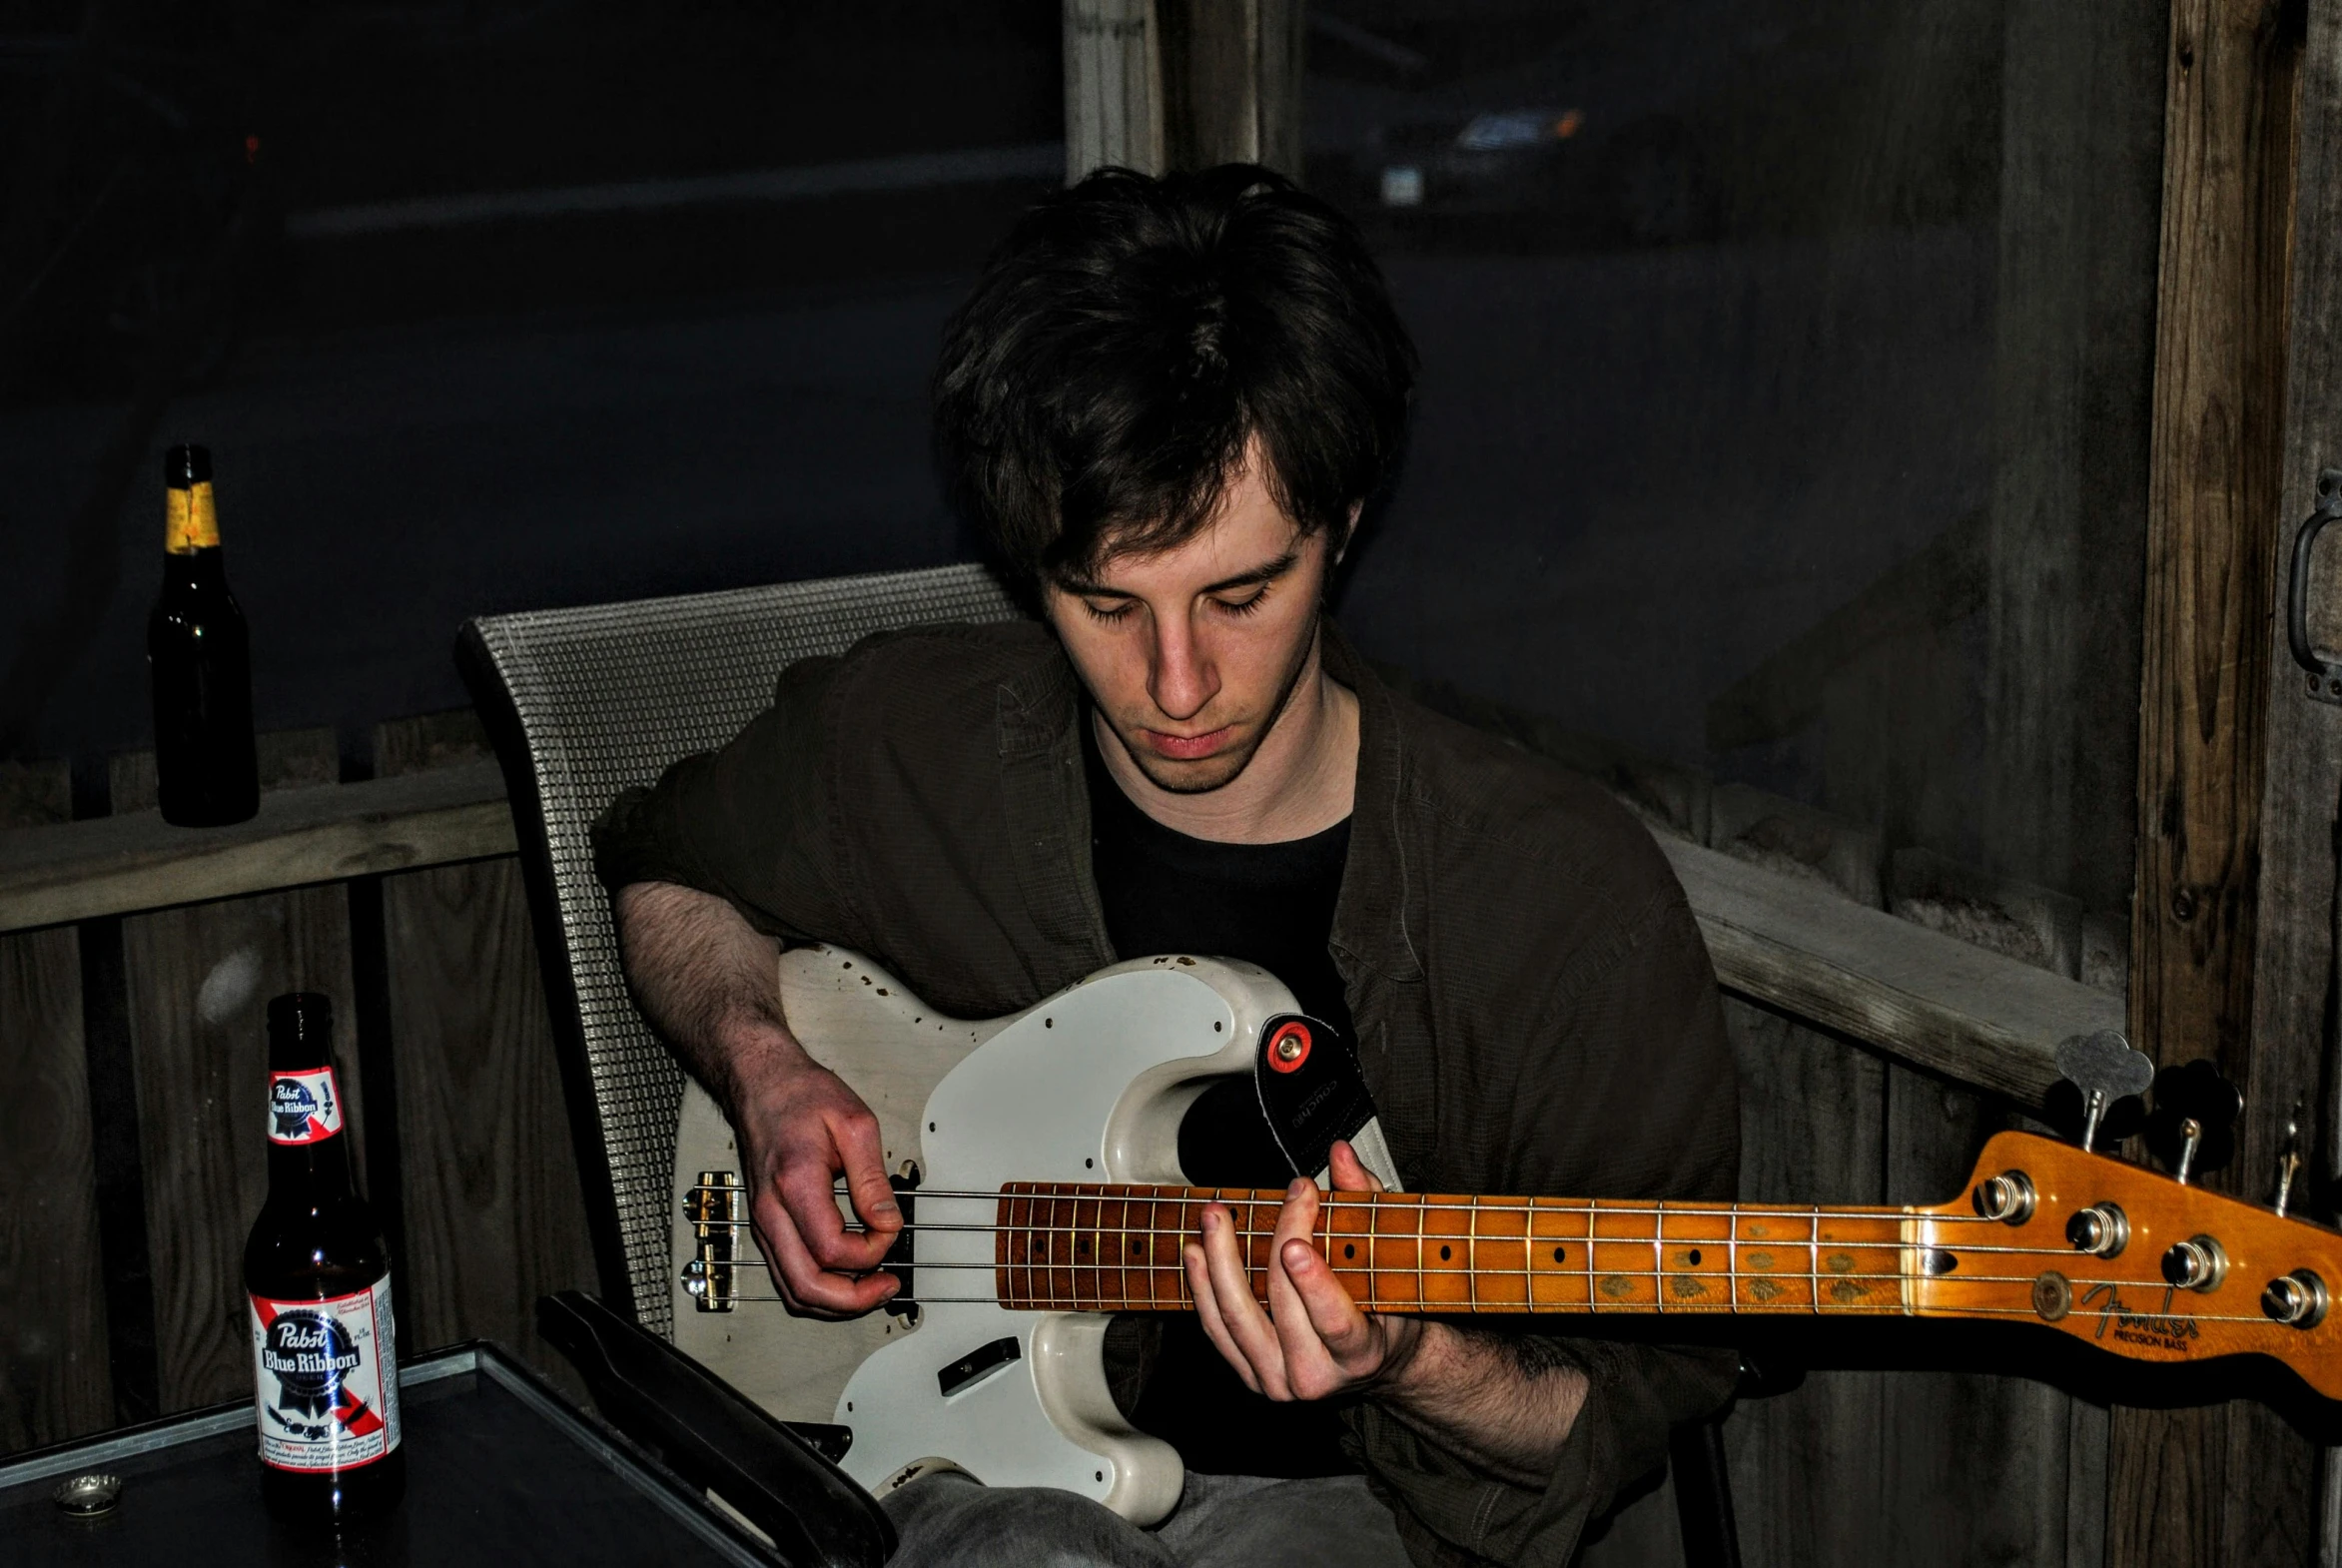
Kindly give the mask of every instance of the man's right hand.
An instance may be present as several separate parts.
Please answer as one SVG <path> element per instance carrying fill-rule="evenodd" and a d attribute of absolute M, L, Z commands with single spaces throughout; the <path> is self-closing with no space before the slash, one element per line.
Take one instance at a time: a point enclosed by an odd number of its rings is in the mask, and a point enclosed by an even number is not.
<path fill-rule="evenodd" d="M 773 1062 L 773 1052 L 756 1071 L 735 1077 L 733 1116 L 755 1191 L 751 1207 L 756 1231 L 776 1285 L 793 1311 L 823 1317 L 851 1317 L 870 1311 L 895 1295 L 900 1286 L 896 1275 L 875 1271 L 902 1227 L 902 1215 L 885 1173 L 879 1123 L 863 1101 L 837 1076 L 814 1062 L 799 1049 L 789 1052 L 797 1060 Z M 843 1173 L 862 1231 L 849 1230 L 836 1200 L 835 1178 Z"/>
<path fill-rule="evenodd" d="M 883 1168 L 883 1148 L 876 1118 L 852 1090 L 808 1055 L 788 1028 L 778 988 L 777 949 L 721 897 L 675 884 L 646 882 L 619 889 L 613 907 L 627 976 L 646 1015 L 699 1079 L 727 1103 L 752 1186 L 751 1217 L 776 1284 L 794 1311 L 837 1317 L 859 1315 L 890 1299 L 900 1286 L 894 1275 L 874 1272 L 903 1224 Z M 836 1203 L 834 1180 L 844 1173 L 863 1231 L 849 1231 Z"/>

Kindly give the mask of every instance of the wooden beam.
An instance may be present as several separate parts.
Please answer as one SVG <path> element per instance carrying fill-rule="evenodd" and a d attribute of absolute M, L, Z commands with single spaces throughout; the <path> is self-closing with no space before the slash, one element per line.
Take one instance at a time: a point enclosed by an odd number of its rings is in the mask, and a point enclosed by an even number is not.
<path fill-rule="evenodd" d="M 154 810 L 0 834 L 0 933 L 516 852 L 516 840 L 500 774 L 493 764 L 481 763 L 400 778 L 287 790 L 265 795 L 259 815 L 250 822 L 216 830 L 168 826 Z"/>
<path fill-rule="evenodd" d="M 1824 1026 L 1907 1063 L 2034 1106 L 2057 1077 L 2053 1051 L 2068 1036 L 2124 1026 L 2121 998 L 1853 902 L 1822 884 L 1794 878 L 1688 842 L 1664 837 L 1659 841 L 1685 888 L 1724 987 L 1780 1011 Z"/>
<path fill-rule="evenodd" d="M 2072 894 L 2095 915 L 2126 911 L 2133 891 L 2138 717 L 2126 676 L 2140 667 L 2139 618 L 2154 342 L 2168 0 L 2009 0 L 2004 13 L 1993 399 L 1994 473 L 1986 545 L 1984 790 L 1962 806 L 1962 831 L 1976 833 L 1988 869 Z"/>
<path fill-rule="evenodd" d="M 2166 72 L 2164 185 L 2148 495 L 2130 1012 L 2139 1045 L 2163 1064 L 2209 1057 L 2247 1093 L 2242 1160 L 2207 1182 L 2263 1198 L 2269 1125 L 2304 1088 L 2279 1057 L 2259 1052 L 2251 1030 L 2259 925 L 2273 559 L 2282 526 L 2285 393 L 2302 10 L 2266 0 L 2173 0 Z M 2177 1411 L 2116 1408 L 2110 1432 L 2107 1563 L 2121 1567 L 2305 1562 L 2315 1544 L 2315 1451 L 2261 1406 L 2234 1403 Z"/>
<path fill-rule="evenodd" d="M 2066 1035 L 2122 1025 L 2120 999 L 1850 901 L 1828 888 L 1674 838 L 1662 837 L 1729 989 L 1965 1084 L 2033 1103 L 2055 1078 L 2050 1053 Z M 0 933 L 510 854 L 517 848 L 500 776 L 492 763 L 471 763 L 366 783 L 285 790 L 266 795 L 260 817 L 231 829 L 187 830 L 167 826 L 153 812 L 0 833 Z"/>

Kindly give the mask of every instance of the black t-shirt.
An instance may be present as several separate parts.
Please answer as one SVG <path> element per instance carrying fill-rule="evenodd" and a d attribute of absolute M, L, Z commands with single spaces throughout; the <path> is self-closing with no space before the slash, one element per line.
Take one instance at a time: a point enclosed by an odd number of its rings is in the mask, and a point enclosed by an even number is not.
<path fill-rule="evenodd" d="M 1178 953 L 1236 958 L 1262 966 L 1291 989 L 1303 1012 L 1349 1034 L 1352 1020 L 1327 945 L 1348 847 L 1348 819 L 1307 838 L 1272 844 L 1229 844 L 1196 839 L 1158 823 L 1132 802 L 1106 769 L 1091 720 L 1081 723 L 1091 800 L 1093 872 L 1113 947 L 1120 959 Z M 1189 1469 L 1210 1473 L 1314 1476 L 1354 1469 L 1338 1450 L 1339 1424 L 1329 1409 L 1301 1404 L 1276 1404 L 1246 1390 L 1191 1317 L 1166 1320 L 1159 1358 L 1134 1415 L 1139 1425 L 1177 1446 Z M 1179 1146 L 1182 1169 L 1198 1184 L 1281 1187 L 1295 1175 L 1267 1133 L 1248 1076 L 1223 1080 L 1199 1100 L 1182 1125 Z"/>

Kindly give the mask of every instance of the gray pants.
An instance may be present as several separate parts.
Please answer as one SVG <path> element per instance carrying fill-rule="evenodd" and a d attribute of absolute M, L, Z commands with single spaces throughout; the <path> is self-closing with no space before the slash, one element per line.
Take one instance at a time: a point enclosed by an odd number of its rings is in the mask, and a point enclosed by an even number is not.
<path fill-rule="evenodd" d="M 1188 1474 L 1180 1500 L 1170 1517 L 1152 1530 L 1136 1527 L 1098 1503 L 1070 1492 L 1044 1488 L 988 1488 L 960 1473 L 946 1471 L 915 1480 L 882 1501 L 902 1540 L 889 1568 L 1409 1568 L 1391 1514 L 1356 1475 L 1296 1480 Z"/>

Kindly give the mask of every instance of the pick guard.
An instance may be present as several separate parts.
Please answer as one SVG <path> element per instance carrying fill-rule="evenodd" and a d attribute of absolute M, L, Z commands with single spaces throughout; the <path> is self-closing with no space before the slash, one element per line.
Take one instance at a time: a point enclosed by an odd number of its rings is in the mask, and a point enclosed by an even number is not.
<path fill-rule="evenodd" d="M 1262 1023 L 1296 1006 L 1283 986 L 1254 966 L 1177 955 L 1130 962 L 1096 974 L 1015 1017 L 980 1024 L 938 1017 L 868 960 L 831 948 L 803 948 L 782 958 L 784 1011 L 807 1049 L 860 1093 L 878 1117 L 889 1170 L 916 1159 L 922 1176 L 915 1221 L 917 1326 L 880 1312 L 847 1323 L 791 1316 L 782 1305 L 743 1301 L 728 1312 L 703 1312 L 680 1283 L 693 1249 L 690 1225 L 675 1227 L 675 1343 L 780 1417 L 849 1425 L 855 1434 L 843 1467 L 878 1492 L 941 1459 L 992 1485 L 1054 1485 L 1090 1496 L 1143 1524 L 1169 1513 L 1184 1481 L 1175 1452 L 1132 1427 L 1115 1408 L 1100 1361 L 1107 1317 L 1004 1310 L 994 1295 L 994 1199 L 941 1192 L 993 1193 L 1007 1180 L 1185 1181 L 1175 1157 L 1178 1119 L 1212 1078 L 1247 1071 Z M 686 1089 L 675 1166 L 677 1200 L 704 1170 L 741 1170 L 735 1139 L 711 1100 L 694 1084 Z M 939 1375 L 989 1346 L 985 1371 L 945 1393 Z M 742 1270 L 744 1293 L 770 1294 L 761 1270 Z"/>

